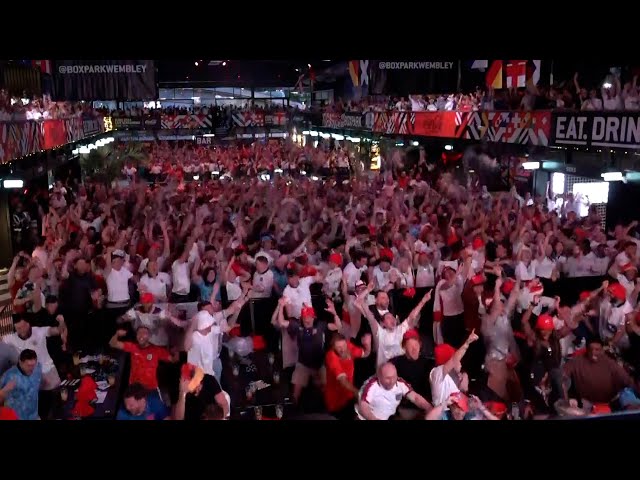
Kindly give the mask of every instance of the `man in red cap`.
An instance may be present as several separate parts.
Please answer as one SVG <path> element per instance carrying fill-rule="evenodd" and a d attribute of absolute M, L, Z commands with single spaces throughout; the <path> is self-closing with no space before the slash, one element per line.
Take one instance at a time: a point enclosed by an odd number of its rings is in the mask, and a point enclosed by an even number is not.
<path fill-rule="evenodd" d="M 405 354 L 397 356 L 391 359 L 391 363 L 396 367 L 399 376 L 407 381 L 417 393 L 426 399 L 432 398 L 429 380 L 429 374 L 434 365 L 432 360 L 421 354 L 422 342 L 419 333 L 416 329 L 410 329 L 403 335 L 402 344 Z M 417 413 L 411 406 L 403 405 L 399 409 L 399 413 L 402 418 L 409 419 L 415 418 Z"/>
<path fill-rule="evenodd" d="M 430 372 L 429 377 L 431 388 L 433 404 L 436 406 L 444 404 L 452 393 L 468 390 L 468 376 L 462 372 L 462 366 L 461 362 L 469 347 L 474 342 L 479 338 L 473 330 L 467 339 L 458 350 L 448 344 L 439 344 L 434 348 L 435 366 Z"/>
<path fill-rule="evenodd" d="M 607 285 L 605 297 L 600 305 L 600 337 L 606 343 L 620 349 L 626 349 L 628 346 L 628 339 L 625 329 L 625 325 L 631 320 L 630 317 L 633 313 L 633 308 L 627 300 L 627 292 L 623 285 L 617 282 Z"/>
<path fill-rule="evenodd" d="M 167 327 L 172 320 L 172 316 L 167 310 L 155 305 L 155 299 L 153 294 L 147 292 L 140 295 L 140 304 L 136 307 L 129 310 L 123 315 L 122 320 L 131 322 L 134 330 L 143 325 L 149 329 L 150 335 L 149 342 L 154 345 L 162 347 L 169 347 L 169 337 Z M 179 320 L 174 319 L 175 324 L 179 324 Z"/>
<path fill-rule="evenodd" d="M 316 321 L 316 313 L 312 306 L 304 305 L 301 310 L 301 320 L 294 319 L 285 320 L 283 308 L 279 308 L 277 319 L 278 326 L 290 336 L 297 344 L 298 356 L 291 382 L 294 386 L 293 397 L 294 402 L 298 403 L 303 390 L 312 378 L 318 387 L 323 387 L 325 374 L 324 367 L 324 357 L 326 337 L 330 331 L 338 331 L 342 325 L 331 300 L 327 300 L 327 312 L 333 315 L 333 323 L 327 323 L 320 321 Z M 286 305 L 286 297 L 281 300 L 280 305 Z"/>
<path fill-rule="evenodd" d="M 380 257 L 378 263 L 378 265 L 373 268 L 373 279 L 376 290 L 381 290 L 388 291 L 394 288 L 394 283 L 400 276 L 399 271 L 394 267 L 392 267 L 393 257 L 393 252 L 387 248 L 383 248 L 380 252 Z"/>
<path fill-rule="evenodd" d="M 431 297 L 431 290 L 429 290 L 402 323 L 398 325 L 398 319 L 391 313 L 386 313 L 383 317 L 381 323 L 378 323 L 373 314 L 364 304 L 364 295 L 358 299 L 357 305 L 362 315 L 366 317 L 370 326 L 373 338 L 376 339 L 377 353 L 377 365 L 380 365 L 403 353 L 402 346 L 402 340 L 405 333 L 409 330 L 416 327 L 420 319 L 420 314 L 422 310 Z"/>

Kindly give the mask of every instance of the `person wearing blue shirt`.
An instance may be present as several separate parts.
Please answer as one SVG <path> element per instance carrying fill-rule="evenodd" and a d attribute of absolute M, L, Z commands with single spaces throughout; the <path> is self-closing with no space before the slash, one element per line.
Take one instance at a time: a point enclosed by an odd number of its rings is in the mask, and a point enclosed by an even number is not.
<path fill-rule="evenodd" d="M 42 379 L 42 368 L 37 359 L 37 355 L 35 351 L 30 349 L 25 349 L 20 353 L 19 358 L 18 365 L 12 367 L 6 371 L 0 380 L 0 395 L 4 400 L 4 405 L 14 410 L 20 420 L 39 420 L 38 409 L 38 397 L 39 389 Z"/>
<path fill-rule="evenodd" d="M 200 294 L 200 301 L 205 302 L 211 301 L 212 296 L 215 291 L 216 297 L 219 295 L 219 285 L 217 282 L 217 277 L 216 270 L 211 267 L 207 267 L 203 272 L 202 276 L 196 281 L 196 285 L 198 286 Z"/>
<path fill-rule="evenodd" d="M 116 419 L 119 420 L 163 420 L 169 416 L 169 408 L 163 404 L 158 395 L 152 394 L 139 383 L 134 383 L 129 386 L 125 392 L 124 397 L 124 406 L 118 412 Z"/>

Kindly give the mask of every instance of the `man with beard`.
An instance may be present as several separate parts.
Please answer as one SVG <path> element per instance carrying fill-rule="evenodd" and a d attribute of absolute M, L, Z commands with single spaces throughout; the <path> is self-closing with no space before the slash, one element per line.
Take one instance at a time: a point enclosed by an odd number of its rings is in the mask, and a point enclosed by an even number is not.
<path fill-rule="evenodd" d="M 47 348 L 47 337 L 61 335 L 66 338 L 66 327 L 62 318 L 57 319 L 59 325 L 55 327 L 32 327 L 29 320 L 23 315 L 16 315 L 14 318 L 15 333 L 4 337 L 3 342 L 13 346 L 19 352 L 26 350 L 35 350 L 41 365 L 42 381 L 40 387 L 41 393 L 40 397 L 41 399 L 39 411 L 41 418 L 46 418 L 48 414 L 51 403 L 51 391 L 60 386 L 60 378 L 57 370 Z"/>
<path fill-rule="evenodd" d="M 151 333 L 148 327 L 141 325 L 136 329 L 136 342 L 123 341 L 119 340 L 126 335 L 127 331 L 122 329 L 118 330 L 108 343 L 112 348 L 125 351 L 131 355 L 130 385 L 138 383 L 151 392 L 150 395 L 156 395 L 160 398 L 158 387 L 158 376 L 157 374 L 159 362 L 174 362 L 178 360 L 178 355 L 172 355 L 166 348 L 150 344 Z"/>
<path fill-rule="evenodd" d="M 353 419 L 354 413 L 354 403 L 358 395 L 358 390 L 354 385 L 354 374 L 355 366 L 354 359 L 368 356 L 371 349 L 371 336 L 363 338 L 364 349 L 356 346 L 340 334 L 335 333 L 331 341 L 331 348 L 325 357 L 326 379 L 326 384 L 324 392 L 325 402 L 328 411 L 335 417 L 339 419 Z"/>

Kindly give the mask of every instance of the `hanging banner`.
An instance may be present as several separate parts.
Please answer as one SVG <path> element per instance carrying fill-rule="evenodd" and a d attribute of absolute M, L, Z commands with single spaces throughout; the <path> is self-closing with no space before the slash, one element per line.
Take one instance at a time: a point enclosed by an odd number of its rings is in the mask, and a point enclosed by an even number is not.
<path fill-rule="evenodd" d="M 430 136 L 448 138 L 461 138 L 482 141 L 521 144 L 528 144 L 545 146 L 549 144 L 551 125 L 551 113 L 547 111 L 525 112 L 461 112 L 449 111 L 427 112 L 394 112 L 375 113 L 373 125 L 373 131 L 386 134 Z"/>
<path fill-rule="evenodd" d="M 272 113 L 267 113 L 264 118 L 264 122 L 266 126 L 287 126 L 287 112 L 274 112 Z"/>
<path fill-rule="evenodd" d="M 42 122 L 30 121 L 22 122 L 0 122 L 0 163 L 5 163 L 29 154 L 38 152 L 44 148 L 44 139 Z"/>
<path fill-rule="evenodd" d="M 358 129 L 366 128 L 367 123 L 366 120 L 366 114 L 358 113 L 352 113 L 324 113 L 322 116 L 322 127 L 333 128 Z"/>
<path fill-rule="evenodd" d="M 640 149 L 640 112 L 554 112 L 552 116 L 553 120 L 552 135 L 552 146 L 585 146 L 633 149 Z"/>
<path fill-rule="evenodd" d="M 54 97 L 59 100 L 80 101 L 110 100 L 131 101 L 143 101 L 156 100 L 157 96 L 156 74 L 154 62 L 150 60 L 58 60 L 54 69 Z"/>
<path fill-rule="evenodd" d="M 200 114 L 193 114 L 189 115 L 162 115 L 161 120 L 161 128 L 166 129 L 189 129 L 212 128 L 212 118 L 210 115 Z"/>
<path fill-rule="evenodd" d="M 43 143 L 44 149 L 50 149 L 66 144 L 67 138 L 65 120 L 59 119 L 52 120 L 47 120 L 43 122 L 43 136 L 44 134 Z"/>
<path fill-rule="evenodd" d="M 133 129 L 137 130 L 142 129 L 157 129 L 161 128 L 161 116 L 158 112 L 157 114 L 149 114 L 136 116 L 112 117 L 112 127 L 115 129 Z"/>
<path fill-rule="evenodd" d="M 66 138 L 66 143 L 72 143 L 81 139 L 84 138 L 83 121 L 82 117 L 72 117 L 64 120 L 65 124 Z"/>
<path fill-rule="evenodd" d="M 235 126 L 240 127 L 261 127 L 265 125 L 265 117 L 264 113 L 258 112 L 233 112 L 232 116 L 233 120 Z"/>

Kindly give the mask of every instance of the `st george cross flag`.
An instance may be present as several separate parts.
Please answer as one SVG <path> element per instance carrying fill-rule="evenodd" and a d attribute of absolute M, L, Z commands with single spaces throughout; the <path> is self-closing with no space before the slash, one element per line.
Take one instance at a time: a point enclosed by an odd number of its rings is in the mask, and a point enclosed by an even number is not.
<path fill-rule="evenodd" d="M 52 69 L 51 60 L 32 60 L 32 66 L 35 68 L 39 68 L 42 73 L 50 74 L 52 73 Z"/>

